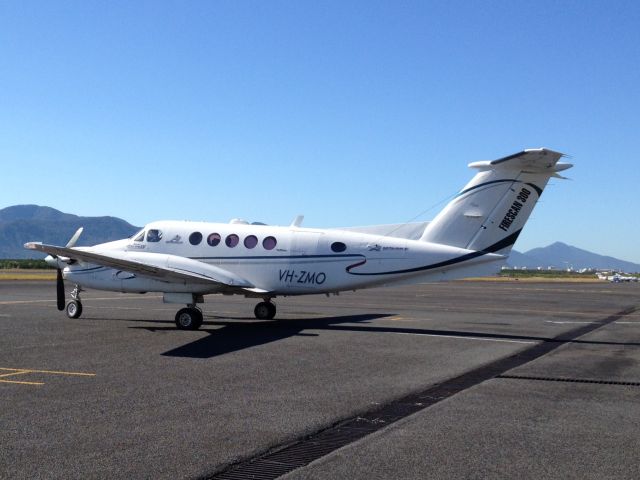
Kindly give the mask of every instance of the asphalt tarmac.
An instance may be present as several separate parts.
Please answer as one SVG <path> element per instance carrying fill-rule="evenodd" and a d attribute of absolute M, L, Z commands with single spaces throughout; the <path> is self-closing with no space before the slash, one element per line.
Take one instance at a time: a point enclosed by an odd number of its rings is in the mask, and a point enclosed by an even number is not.
<path fill-rule="evenodd" d="M 321 296 L 276 299 L 279 314 L 273 322 L 253 319 L 254 300 L 238 297 L 208 296 L 204 305 L 205 323 L 199 332 L 177 331 L 172 319 L 180 305 L 163 305 L 160 296 L 83 292 L 83 317 L 73 321 L 55 309 L 55 286 L 50 282 L 0 282 L 0 479 L 54 478 L 252 478 L 274 478 L 258 459 L 322 432 L 332 432 L 354 419 L 376 425 L 310 459 L 311 463 L 285 469 L 287 479 L 515 478 L 640 479 L 640 285 L 599 283 L 529 283 L 513 282 L 459 282 L 363 291 L 328 298 Z M 413 403 L 411 412 L 393 418 L 375 413 L 409 397 L 427 400 Z"/>

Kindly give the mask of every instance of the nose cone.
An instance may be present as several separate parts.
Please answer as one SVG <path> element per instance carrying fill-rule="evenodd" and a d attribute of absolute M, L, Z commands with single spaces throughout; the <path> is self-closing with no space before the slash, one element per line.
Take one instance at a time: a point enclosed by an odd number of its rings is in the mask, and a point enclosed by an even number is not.
<path fill-rule="evenodd" d="M 59 268 L 58 261 L 57 259 L 50 255 L 48 255 L 44 260 L 48 265 L 55 268 Z"/>

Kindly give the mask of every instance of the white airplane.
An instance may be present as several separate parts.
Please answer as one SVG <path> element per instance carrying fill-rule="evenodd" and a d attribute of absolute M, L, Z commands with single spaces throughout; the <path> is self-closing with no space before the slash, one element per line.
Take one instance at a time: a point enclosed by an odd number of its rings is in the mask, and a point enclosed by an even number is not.
<path fill-rule="evenodd" d="M 253 312 L 258 319 L 272 319 L 277 314 L 273 299 L 279 296 L 314 294 L 337 294 L 341 292 L 385 285 L 411 284 L 495 274 L 500 270 L 549 179 L 573 165 L 559 162 L 563 154 L 543 148 L 526 150 L 497 160 L 473 162 L 468 166 L 479 171 L 432 222 L 333 229 L 301 228 L 301 215 L 289 226 L 271 226 L 235 220 L 228 223 L 161 221 L 150 223 L 130 238 L 88 247 L 74 247 L 82 229 L 78 231 L 64 248 L 30 241 L 25 248 L 48 253 L 47 261 L 58 268 L 57 289 L 59 311 L 65 309 L 69 318 L 78 318 L 83 311 L 79 293 L 85 288 L 134 293 L 162 292 L 164 302 L 187 304 L 174 316 L 178 329 L 198 329 L 203 321 L 202 311 L 196 306 L 206 294 L 236 294 L 262 299 Z M 63 279 L 76 284 L 66 305 Z"/>
<path fill-rule="evenodd" d="M 638 282 L 638 277 L 630 275 L 624 275 L 619 273 L 615 273 L 614 275 L 607 276 L 606 274 L 602 274 L 598 273 L 597 275 L 600 280 L 606 280 L 614 283 L 629 282 Z"/>

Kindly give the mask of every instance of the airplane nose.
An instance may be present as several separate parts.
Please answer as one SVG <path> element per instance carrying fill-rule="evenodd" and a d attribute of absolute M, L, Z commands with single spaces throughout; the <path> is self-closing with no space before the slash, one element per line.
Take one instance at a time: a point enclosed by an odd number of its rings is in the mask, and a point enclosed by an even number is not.
<path fill-rule="evenodd" d="M 48 265 L 55 268 L 59 268 L 58 264 L 58 260 L 52 256 L 51 255 L 47 255 L 47 256 L 44 260 Z"/>

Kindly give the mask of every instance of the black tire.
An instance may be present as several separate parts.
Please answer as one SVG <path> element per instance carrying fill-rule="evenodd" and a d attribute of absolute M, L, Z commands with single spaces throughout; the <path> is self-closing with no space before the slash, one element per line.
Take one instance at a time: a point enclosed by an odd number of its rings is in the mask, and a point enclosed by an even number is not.
<path fill-rule="evenodd" d="M 269 306 L 270 310 L 268 319 L 270 320 L 274 318 L 276 315 L 276 308 L 275 304 L 271 303 L 272 302 L 267 302 Z"/>
<path fill-rule="evenodd" d="M 66 313 L 69 318 L 76 319 L 80 317 L 82 313 L 82 302 L 75 300 L 70 300 L 66 305 L 65 309 Z"/>
<path fill-rule="evenodd" d="M 197 308 L 187 307 L 189 308 L 184 308 L 178 311 L 175 317 L 175 322 L 178 329 L 183 330 L 195 330 L 199 329 L 203 322 L 203 316 L 201 311 Z"/>
<path fill-rule="evenodd" d="M 261 302 L 257 304 L 254 310 L 254 314 L 257 319 L 264 320 L 270 320 L 274 318 L 276 313 L 276 308 L 274 304 L 270 302 Z"/>

